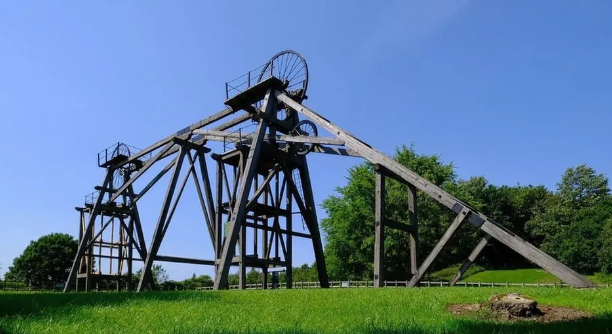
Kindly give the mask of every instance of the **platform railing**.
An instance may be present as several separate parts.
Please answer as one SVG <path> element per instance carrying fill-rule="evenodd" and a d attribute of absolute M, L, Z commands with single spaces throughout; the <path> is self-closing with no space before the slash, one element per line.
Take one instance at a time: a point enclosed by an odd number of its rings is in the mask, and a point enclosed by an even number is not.
<path fill-rule="evenodd" d="M 273 64 L 267 68 L 265 68 L 268 63 L 266 63 L 254 69 L 253 69 L 242 75 L 236 78 L 225 83 L 226 100 L 245 91 L 259 82 L 264 80 L 272 76 L 272 70 Z"/>
<path fill-rule="evenodd" d="M 102 167 L 106 165 L 110 161 L 111 161 L 119 156 L 123 156 L 128 157 L 140 151 L 142 149 L 120 142 L 118 142 L 106 148 L 98 153 L 98 165 Z M 139 158 L 140 161 L 145 161 L 151 158 L 151 153 L 148 153 Z"/>

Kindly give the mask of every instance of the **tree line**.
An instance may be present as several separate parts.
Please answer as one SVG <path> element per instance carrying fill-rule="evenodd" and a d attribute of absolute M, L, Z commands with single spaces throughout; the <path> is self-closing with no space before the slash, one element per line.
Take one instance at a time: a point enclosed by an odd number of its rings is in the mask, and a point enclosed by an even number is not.
<path fill-rule="evenodd" d="M 396 161 L 417 173 L 570 267 L 583 274 L 612 274 L 612 197 L 607 176 L 597 173 L 591 166 L 583 165 L 568 168 L 552 191 L 541 185 L 492 185 L 483 175 L 462 179 L 458 177 L 452 164 L 443 163 L 438 156 L 417 154 L 413 147 L 402 146 L 397 148 L 393 157 Z M 337 188 L 336 193 L 324 200 L 322 205 L 328 216 L 320 221 L 324 239 L 325 256 L 330 280 L 357 280 L 372 279 L 374 248 L 374 203 L 375 171 L 370 163 L 362 163 L 349 169 L 346 185 Z M 68 234 L 52 233 L 30 243 L 19 257 L 15 258 L 5 278 L 34 284 L 63 282 L 67 276 L 78 246 L 78 241 Z M 454 218 L 454 214 L 433 199 L 419 191 L 417 211 L 419 226 L 420 263 L 432 249 Z M 387 280 L 410 278 L 409 236 L 406 232 L 386 228 L 385 239 L 385 265 Z M 430 272 L 456 266 L 464 261 L 484 234 L 470 224 L 463 224 L 432 265 Z M 528 268 L 534 265 L 497 241 L 491 241 L 476 262 L 479 266 L 490 269 Z M 389 178 L 386 184 L 386 217 L 402 223 L 409 223 L 407 186 Z M 157 264 L 154 268 L 155 281 L 159 286 L 189 289 L 213 285 L 212 277 L 206 275 L 195 276 L 182 281 L 171 281 L 163 268 Z M 305 264 L 293 269 L 294 281 L 318 281 L 316 265 Z M 261 283 L 261 273 L 252 269 L 247 275 L 247 283 Z M 238 274 L 229 274 L 229 284 L 238 284 Z M 280 281 L 285 282 L 284 273 L 280 273 Z M 140 272 L 135 272 L 134 280 L 138 279 Z"/>
<path fill-rule="evenodd" d="M 483 175 L 464 179 L 458 178 L 453 165 L 444 163 L 437 156 L 417 154 L 412 147 L 402 146 L 395 150 L 394 159 L 541 249 L 570 267 L 584 274 L 612 273 L 612 198 L 606 177 L 585 164 L 568 168 L 552 191 L 541 185 L 498 186 L 490 183 Z M 325 238 L 325 255 L 329 274 L 331 279 L 371 279 L 373 270 L 374 242 L 375 171 L 370 163 L 363 163 L 348 169 L 347 185 L 337 188 L 336 193 L 324 200 L 323 205 L 328 217 L 320 221 Z M 433 199 L 419 191 L 417 212 L 419 225 L 420 261 L 424 260 L 454 218 L 454 214 Z M 410 276 L 409 238 L 407 232 L 385 229 L 385 266 L 388 279 L 404 279 Z M 430 271 L 439 270 L 462 263 L 483 236 L 475 226 L 464 224 L 435 261 Z M 530 267 L 534 265 L 502 244 L 493 241 L 485 249 L 477 261 L 479 265 L 491 269 Z M 386 184 L 386 218 L 409 224 L 408 187 L 389 178 Z"/>

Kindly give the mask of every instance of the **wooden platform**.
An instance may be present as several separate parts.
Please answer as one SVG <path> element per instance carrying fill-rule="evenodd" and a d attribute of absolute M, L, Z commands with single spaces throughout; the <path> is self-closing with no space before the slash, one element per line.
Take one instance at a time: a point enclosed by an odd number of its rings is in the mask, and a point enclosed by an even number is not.
<path fill-rule="evenodd" d="M 244 91 L 226 100 L 224 104 L 228 106 L 235 111 L 243 109 L 247 106 L 249 106 L 261 100 L 263 95 L 264 97 L 266 93 L 269 89 L 283 90 L 282 89 L 283 84 L 282 81 L 275 77 L 269 77 Z"/>

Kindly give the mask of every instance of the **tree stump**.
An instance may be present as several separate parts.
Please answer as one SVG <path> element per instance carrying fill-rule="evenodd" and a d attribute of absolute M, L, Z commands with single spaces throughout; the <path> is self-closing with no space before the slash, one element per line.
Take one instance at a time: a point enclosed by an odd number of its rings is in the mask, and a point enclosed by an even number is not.
<path fill-rule="evenodd" d="M 518 294 L 511 293 L 509 294 L 494 295 L 489 299 L 490 305 L 490 309 L 493 311 L 507 311 L 511 316 L 520 317 L 532 317 L 541 315 L 542 313 L 537 307 L 537 302 L 533 300 L 524 297 Z"/>

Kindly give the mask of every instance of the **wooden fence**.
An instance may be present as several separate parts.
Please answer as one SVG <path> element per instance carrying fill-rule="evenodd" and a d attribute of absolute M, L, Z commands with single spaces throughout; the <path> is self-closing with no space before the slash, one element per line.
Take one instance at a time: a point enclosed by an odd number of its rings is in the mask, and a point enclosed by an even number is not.
<path fill-rule="evenodd" d="M 515 287 L 560 288 L 569 287 L 569 285 L 564 283 L 517 283 L 503 282 L 499 283 L 481 282 L 470 282 L 460 281 L 454 287 Z M 0 280 L 0 291 L 26 291 L 35 292 L 39 291 L 52 292 L 61 292 L 64 287 L 59 284 L 54 285 L 50 283 L 36 286 L 16 281 Z M 330 281 L 330 288 L 373 288 L 373 281 Z M 320 282 L 293 282 L 293 289 L 309 289 L 320 288 Z M 419 287 L 449 287 L 449 283 L 442 281 L 423 281 L 419 283 Z M 384 281 L 384 287 L 400 288 L 408 286 L 408 281 Z M 259 283 L 255 284 L 247 284 L 246 288 L 250 290 L 263 289 L 263 284 Z M 99 287 L 93 291 L 112 291 L 116 289 L 115 285 L 105 287 Z M 611 283 L 597 285 L 598 288 L 611 288 Z M 196 287 L 195 290 L 212 290 L 212 287 Z M 275 288 L 286 289 L 286 283 L 281 283 Z M 229 285 L 230 290 L 240 289 L 238 285 Z M 268 284 L 268 289 L 273 289 L 272 284 Z"/>
<path fill-rule="evenodd" d="M 570 287 L 570 285 L 563 283 L 522 283 L 500 282 L 493 283 L 489 282 L 471 282 L 459 281 L 454 287 L 520 287 L 555 288 Z M 330 281 L 330 288 L 373 288 L 373 281 Z M 305 289 L 320 288 L 319 282 L 293 282 L 293 289 Z M 421 281 L 419 284 L 420 287 L 449 287 L 449 282 L 441 281 Z M 384 287 L 408 287 L 408 281 L 384 281 Z M 257 284 L 247 284 L 246 289 L 262 289 L 263 285 L 259 283 Z M 611 288 L 611 283 L 597 285 L 598 288 Z M 203 287 L 196 290 L 212 290 L 212 287 Z M 239 285 L 230 285 L 230 289 L 239 289 Z M 278 288 L 285 289 L 287 284 L 281 283 Z M 272 288 L 270 283 L 268 289 Z"/>

